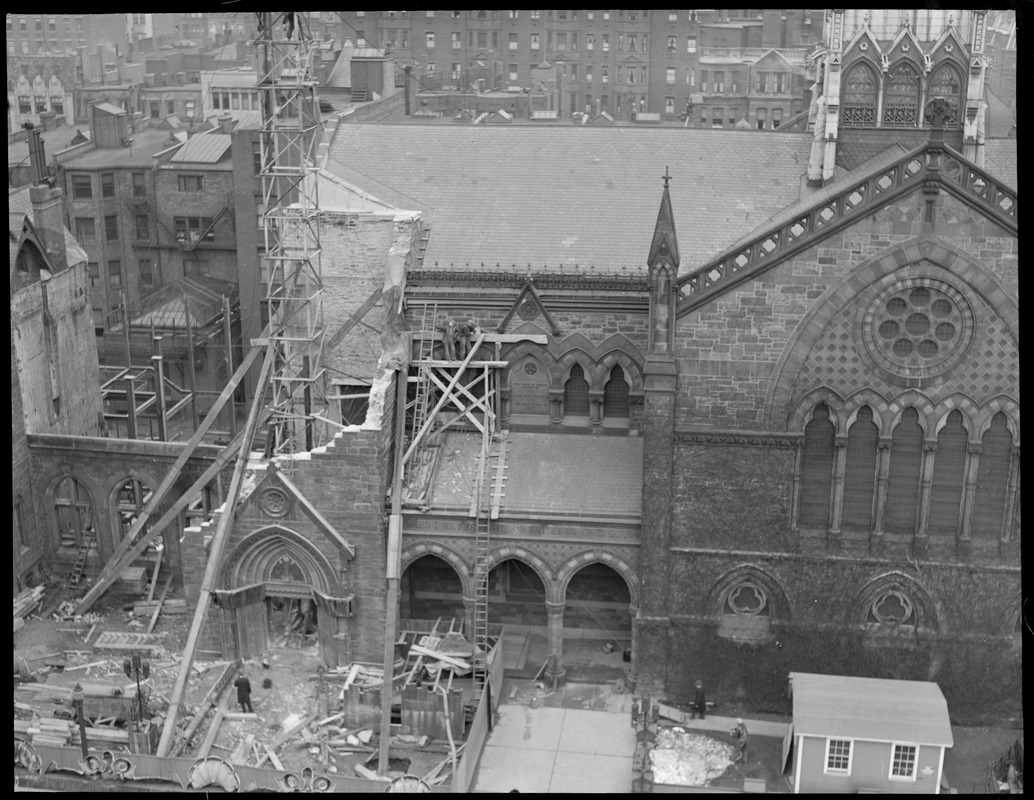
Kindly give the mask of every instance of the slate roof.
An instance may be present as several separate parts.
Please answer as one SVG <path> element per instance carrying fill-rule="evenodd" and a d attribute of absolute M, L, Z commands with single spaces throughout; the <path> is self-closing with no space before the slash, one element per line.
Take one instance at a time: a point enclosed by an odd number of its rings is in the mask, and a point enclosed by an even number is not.
<path fill-rule="evenodd" d="M 198 135 L 191 138 L 171 157 L 170 162 L 209 163 L 218 163 L 229 150 L 231 143 L 231 136 L 227 134 L 211 134 Z"/>
<path fill-rule="evenodd" d="M 1018 189 L 1017 140 L 1014 136 L 1006 138 L 989 138 L 985 141 L 984 170 L 1013 189 Z"/>
<path fill-rule="evenodd" d="M 516 264 L 552 268 L 593 267 L 603 273 L 625 269 L 644 273 L 666 166 L 670 168 L 672 204 L 684 270 L 698 266 L 798 198 L 811 144 L 809 134 L 674 128 L 647 128 L 430 126 L 356 123 L 339 126 L 331 145 L 328 169 L 374 195 L 379 184 L 412 198 L 431 212 L 432 230 L 424 262 L 427 266 Z M 384 197 L 404 209 L 414 206 Z"/>
<path fill-rule="evenodd" d="M 953 746 L 953 739 L 946 701 L 937 684 L 932 682 L 893 680 L 791 672 L 794 733 L 800 735 L 878 741 Z"/>

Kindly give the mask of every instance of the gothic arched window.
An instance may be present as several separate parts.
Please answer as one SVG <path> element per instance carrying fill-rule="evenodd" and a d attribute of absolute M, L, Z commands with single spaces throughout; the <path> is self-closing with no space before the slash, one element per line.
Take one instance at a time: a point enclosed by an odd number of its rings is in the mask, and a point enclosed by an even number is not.
<path fill-rule="evenodd" d="M 859 62 L 850 69 L 845 78 L 841 104 L 840 126 L 850 128 L 876 127 L 877 91 L 877 79 L 872 69 L 863 62 Z"/>
<path fill-rule="evenodd" d="M 857 529 L 869 530 L 871 525 L 876 474 L 878 431 L 871 409 L 866 405 L 859 410 L 856 420 L 849 430 L 844 481 L 844 491 L 842 513 L 842 525 L 845 529 L 849 527 Z"/>
<path fill-rule="evenodd" d="M 959 110 L 962 104 L 963 85 L 958 73 L 954 67 L 948 64 L 943 64 L 935 70 L 931 76 L 927 93 L 927 102 L 939 97 L 947 101 L 950 110 L 943 123 L 944 129 L 956 129 L 960 127 Z M 928 128 L 931 122 L 927 120 L 926 124 Z"/>
<path fill-rule="evenodd" d="M 830 497 L 834 454 L 834 427 L 829 418 L 829 410 L 824 404 L 820 404 L 814 409 L 812 421 L 806 425 L 802 459 L 800 501 L 798 526 L 812 528 L 826 528 L 829 523 Z"/>
<path fill-rule="evenodd" d="M 150 499 L 152 494 L 152 489 L 146 484 L 136 479 L 129 479 L 121 487 L 116 498 L 117 533 L 119 541 L 126 536 Z M 153 556 L 157 551 L 162 537 L 156 537 L 148 544 L 143 556 Z M 151 522 L 158 520 L 163 513 L 163 509 L 159 507 L 148 517 Z M 142 534 L 147 532 L 149 525 L 145 525 Z"/>
<path fill-rule="evenodd" d="M 623 371 L 620 366 L 615 366 L 610 373 L 610 378 L 604 388 L 604 418 L 627 418 L 629 411 L 628 397 L 629 393 L 629 384 L 625 381 Z"/>
<path fill-rule="evenodd" d="M 972 518 L 972 533 L 974 537 L 996 539 L 1001 536 L 1005 515 L 1005 503 L 1010 467 L 1012 444 L 1012 435 L 1007 426 L 1005 415 L 999 411 L 992 419 L 991 427 L 982 436 Z"/>
<path fill-rule="evenodd" d="M 584 377 L 584 373 L 581 365 L 575 364 L 572 368 L 564 390 L 564 415 L 583 415 L 589 415 L 588 384 Z"/>
<path fill-rule="evenodd" d="M 919 76 L 915 69 L 908 63 L 901 63 L 892 70 L 886 78 L 883 105 L 882 125 L 887 128 L 917 127 L 920 95 Z"/>
<path fill-rule="evenodd" d="M 900 423 L 894 428 L 887 482 L 887 495 L 885 521 L 885 530 L 889 533 L 914 533 L 917 518 L 922 457 L 923 431 L 918 422 L 918 412 L 913 406 L 903 412 Z"/>
<path fill-rule="evenodd" d="M 57 484 L 53 493 L 53 503 L 57 532 L 59 536 L 59 547 L 69 549 L 78 549 L 84 536 L 88 538 L 90 549 L 96 549 L 97 543 L 94 522 L 94 507 L 89 493 L 83 485 L 71 476 L 65 476 Z"/>
<path fill-rule="evenodd" d="M 961 412 L 956 409 L 949 414 L 946 423 L 937 436 L 937 443 L 932 480 L 928 530 L 930 534 L 952 536 L 956 534 L 961 516 L 961 506 L 964 484 L 968 433 L 962 424 L 963 418 Z"/>

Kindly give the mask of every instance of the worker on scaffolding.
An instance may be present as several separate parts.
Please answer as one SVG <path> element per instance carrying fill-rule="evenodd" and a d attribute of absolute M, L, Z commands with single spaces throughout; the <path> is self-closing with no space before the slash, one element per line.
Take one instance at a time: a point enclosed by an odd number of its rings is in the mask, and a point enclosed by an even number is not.
<path fill-rule="evenodd" d="M 440 333 L 442 342 L 445 360 L 450 361 L 456 360 L 456 343 L 458 335 L 457 327 L 454 321 L 450 319 L 447 323 L 436 328 Z"/>
<path fill-rule="evenodd" d="M 465 359 L 469 350 L 480 331 L 479 327 L 475 321 L 471 319 L 459 324 L 457 331 L 457 359 Z"/>

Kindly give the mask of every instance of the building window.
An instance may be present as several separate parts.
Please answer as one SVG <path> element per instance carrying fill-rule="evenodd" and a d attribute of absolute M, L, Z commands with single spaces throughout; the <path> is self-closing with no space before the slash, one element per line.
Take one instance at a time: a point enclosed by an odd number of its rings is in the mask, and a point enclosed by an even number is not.
<path fill-rule="evenodd" d="M 770 86 L 769 79 L 770 73 L 764 72 L 757 73 L 756 90 L 757 94 L 766 94 L 770 92 Z"/>
<path fill-rule="evenodd" d="M 200 239 L 207 242 L 214 241 L 214 231 L 209 229 L 212 222 L 211 218 L 203 217 L 199 218 L 191 217 L 174 217 L 174 225 L 176 238 L 179 243 L 196 242 Z M 202 239 L 201 233 L 207 231 Z"/>
<path fill-rule="evenodd" d="M 109 284 L 111 288 L 120 288 L 122 285 L 121 260 L 108 261 L 109 271 Z"/>
<path fill-rule="evenodd" d="M 530 50 L 540 50 L 540 35 L 533 32 L 530 36 Z"/>
<path fill-rule="evenodd" d="M 850 740 L 827 739 L 827 746 L 826 759 L 824 773 L 839 773 L 850 775 L 851 767 L 852 743 Z"/>
<path fill-rule="evenodd" d="M 675 112 L 674 97 L 669 96 L 665 98 L 665 114 L 669 116 L 673 116 Z"/>
<path fill-rule="evenodd" d="M 601 67 L 601 82 L 605 84 L 609 82 L 609 68 L 605 65 Z"/>
<path fill-rule="evenodd" d="M 54 490 L 53 507 L 59 539 L 58 544 L 60 548 L 73 551 L 77 550 L 84 537 L 88 540 L 90 549 L 96 549 L 97 545 L 94 524 L 94 509 L 89 493 L 77 480 L 70 476 L 66 476 L 59 481 Z"/>
<path fill-rule="evenodd" d="M 64 97 L 60 95 L 51 97 L 51 109 L 58 115 L 64 115 Z"/>
<path fill-rule="evenodd" d="M 453 50 L 457 50 L 461 49 L 462 44 L 461 40 L 461 36 L 459 32 L 452 32 L 451 37 L 451 46 Z"/>
<path fill-rule="evenodd" d="M 138 259 L 138 281 L 140 294 L 146 294 L 154 289 L 154 278 L 153 265 L 151 259 Z"/>
<path fill-rule="evenodd" d="M 780 72 L 775 73 L 775 91 L 777 94 L 781 94 L 785 93 L 786 87 L 786 73 Z"/>
<path fill-rule="evenodd" d="M 668 21 L 671 22 L 677 22 L 678 15 L 677 12 L 671 12 L 671 10 L 668 14 Z"/>
<path fill-rule="evenodd" d="M 602 34 L 602 52 L 610 52 L 610 38 L 608 34 Z"/>
<path fill-rule="evenodd" d="M 1013 436 L 1008 427 L 1006 417 L 1001 411 L 992 418 L 990 426 L 981 439 L 974 504 L 971 520 L 973 537 L 990 540 L 1001 538 L 1005 517 L 1007 491 L 1013 442 Z"/>
<path fill-rule="evenodd" d="M 627 70 L 627 83 L 632 84 L 636 83 L 636 73 L 634 67 L 629 67 Z"/>
<path fill-rule="evenodd" d="M 940 97 L 947 101 L 949 108 L 949 112 L 943 123 L 945 129 L 956 129 L 960 126 L 959 111 L 962 101 L 962 83 L 954 67 L 948 64 L 943 64 L 931 75 L 927 96 L 928 100 Z M 926 124 L 929 128 L 931 120 L 927 120 Z"/>
<path fill-rule="evenodd" d="M 676 78 L 676 72 L 675 68 L 666 68 L 666 84 L 671 85 L 675 84 Z"/>
<path fill-rule="evenodd" d="M 824 529 L 829 525 L 830 505 L 834 459 L 834 426 L 829 417 L 829 409 L 823 404 L 819 404 L 814 410 L 811 421 L 806 425 L 802 456 L 801 483 L 798 518 L 799 527 Z"/>
<path fill-rule="evenodd" d="M 593 74 L 592 65 L 587 65 L 585 73 L 585 79 L 587 83 L 592 83 L 593 79 Z"/>
<path fill-rule="evenodd" d="M 540 19 L 541 13 L 539 10 L 530 10 L 530 18 L 534 20 Z"/>
<path fill-rule="evenodd" d="M 96 289 L 100 287 L 99 263 L 95 262 L 87 262 L 87 271 L 89 286 L 90 289 Z"/>
<path fill-rule="evenodd" d="M 635 35 L 631 35 L 628 37 L 629 47 L 629 52 L 633 53 L 637 52 L 637 38 Z"/>
<path fill-rule="evenodd" d="M 724 118 L 723 108 L 719 107 L 714 107 L 712 110 L 712 127 L 723 127 L 723 116 Z"/>
<path fill-rule="evenodd" d="M 157 120 L 160 116 L 160 103 L 157 101 L 149 101 L 149 109 L 150 117 Z M 214 106 L 217 108 L 219 106 Z"/>
<path fill-rule="evenodd" d="M 595 42 L 595 36 L 592 34 L 586 34 L 586 47 L 587 51 L 593 51 Z"/>
<path fill-rule="evenodd" d="M 147 241 L 149 238 L 149 218 L 145 215 L 135 215 L 135 221 L 136 239 L 139 241 Z"/>
<path fill-rule="evenodd" d="M 767 120 L 767 110 L 763 108 L 758 108 L 756 111 L 756 128 L 760 130 L 765 129 Z"/>
<path fill-rule="evenodd" d="M 892 758 L 889 779 L 894 780 L 915 780 L 915 770 L 917 747 L 913 745 L 894 744 L 892 748 Z"/>
<path fill-rule="evenodd" d="M 96 243 L 95 219 L 91 218 L 76 218 L 75 223 L 77 241 L 82 245 L 92 245 Z"/>
<path fill-rule="evenodd" d="M 773 109 L 772 118 L 772 129 L 774 130 L 779 128 L 782 123 L 783 109 L 779 108 Z"/>
<path fill-rule="evenodd" d="M 102 173 L 101 178 L 102 198 L 115 198 L 115 182 L 113 173 Z"/>
<path fill-rule="evenodd" d="M 518 50 L 518 33 L 508 33 L 508 46 L 510 50 Z"/>
<path fill-rule="evenodd" d="M 235 91 L 231 95 L 231 110 L 240 110 L 241 104 L 240 93 Z"/>
<path fill-rule="evenodd" d="M 882 123 L 883 127 L 902 128 L 914 128 L 918 125 L 919 94 L 920 90 L 918 73 L 906 62 L 895 67 L 886 78 L 884 94 Z"/>
<path fill-rule="evenodd" d="M 130 479 L 124 483 L 120 489 L 116 498 L 117 535 L 119 541 L 125 538 L 151 498 L 153 492 L 149 486 L 136 479 Z M 161 548 L 161 537 L 157 537 L 149 543 L 142 556 L 147 557 L 153 557 Z M 160 507 L 151 514 L 151 519 L 155 519 L 161 516 L 164 511 Z M 148 528 L 146 522 L 140 534 L 145 535 Z"/>
<path fill-rule="evenodd" d="M 843 127 L 855 128 L 876 127 L 877 85 L 875 74 L 867 64 L 859 62 L 847 74 L 843 83 L 840 123 Z"/>
<path fill-rule="evenodd" d="M 629 414 L 629 386 L 624 377 L 624 372 L 620 366 L 616 366 L 611 370 L 610 377 L 604 388 L 604 399 L 603 404 L 604 418 L 627 419 Z"/>
<path fill-rule="evenodd" d="M 891 454 L 887 482 L 885 518 L 885 528 L 888 533 L 912 533 L 915 529 L 917 518 L 921 471 L 923 433 L 915 407 L 908 407 L 902 414 L 900 422 L 893 431 Z"/>
<path fill-rule="evenodd" d="M 873 419 L 872 409 L 864 405 L 857 413 L 856 419 L 849 429 L 845 467 L 842 512 L 842 529 L 869 530 L 872 518 L 877 461 L 878 429 Z"/>
<path fill-rule="evenodd" d="M 203 176 L 199 175 L 177 175 L 179 192 L 200 192 L 204 190 Z"/>
<path fill-rule="evenodd" d="M 139 198 L 146 197 L 145 174 L 143 173 L 133 173 L 132 176 L 133 196 Z"/>
<path fill-rule="evenodd" d="M 509 80 L 511 83 L 517 81 L 518 77 L 518 64 L 509 64 Z"/>
<path fill-rule="evenodd" d="M 575 364 L 571 370 L 569 378 L 565 385 L 564 394 L 564 415 L 585 416 L 589 414 L 588 384 L 584 377 L 584 373 L 581 365 Z"/>
<path fill-rule="evenodd" d="M 958 532 L 965 474 L 967 443 L 969 435 L 964 425 L 961 411 L 953 410 L 948 416 L 938 435 L 931 490 L 928 532 L 933 535 L 955 536 Z"/>
<path fill-rule="evenodd" d="M 73 199 L 92 199 L 92 183 L 90 175 L 72 175 L 71 180 L 72 181 Z"/>
<path fill-rule="evenodd" d="M 425 32 L 425 45 L 427 49 L 434 49 L 435 45 L 435 34 L 432 32 Z"/>
<path fill-rule="evenodd" d="M 695 53 L 697 50 L 697 41 L 696 37 L 687 37 L 687 53 Z"/>
<path fill-rule="evenodd" d="M 115 241 L 119 239 L 118 223 L 118 219 L 117 215 L 110 215 L 104 217 L 105 231 L 105 235 L 106 241 Z"/>
<path fill-rule="evenodd" d="M 714 91 L 718 93 L 724 93 L 724 81 L 725 75 L 724 71 L 714 71 Z"/>

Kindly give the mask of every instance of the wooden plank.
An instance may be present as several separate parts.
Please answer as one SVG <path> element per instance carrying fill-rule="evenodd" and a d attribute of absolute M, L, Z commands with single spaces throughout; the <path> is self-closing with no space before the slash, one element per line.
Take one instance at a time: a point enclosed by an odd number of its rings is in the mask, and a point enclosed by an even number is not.
<path fill-rule="evenodd" d="M 223 712 L 220 708 L 215 714 L 204 739 L 201 744 L 195 756 L 195 759 L 201 759 L 207 757 L 210 752 L 218 735 L 223 718 Z"/>
<path fill-rule="evenodd" d="M 171 569 L 164 585 L 163 590 L 159 599 L 158 604 L 155 608 L 145 632 L 149 634 L 152 632 L 162 608 L 162 605 L 170 589 L 173 577 Z"/>
<path fill-rule="evenodd" d="M 180 453 L 124 538 L 120 541 L 92 587 L 82 599 L 76 609 L 76 614 L 83 614 L 104 593 L 117 578 L 122 568 L 122 557 L 134 546 L 134 541 L 146 525 L 150 517 L 163 501 L 217 417 L 219 411 L 231 396 L 260 353 L 260 349 L 255 348 L 249 351 L 212 406 L 210 411 Z M 156 525 L 148 532 L 156 536 L 161 533 L 168 522 L 163 525 Z"/>
<path fill-rule="evenodd" d="M 181 702 L 200 635 L 222 567 L 222 555 L 235 514 L 241 486 L 248 461 L 266 390 L 269 383 L 275 358 L 275 348 L 267 348 L 266 355 L 243 433 L 235 469 L 208 553 L 206 568 L 201 585 L 194 617 L 184 650 L 179 673 L 170 701 L 170 706 L 156 754 L 163 757 L 168 754 L 175 730 Z"/>
<path fill-rule="evenodd" d="M 279 735 L 273 742 L 271 746 L 275 750 L 292 738 L 302 729 L 310 724 L 317 719 L 318 715 L 316 712 L 299 721 Z"/>
<path fill-rule="evenodd" d="M 284 767 L 275 753 L 268 745 L 263 745 L 267 756 L 274 768 L 280 771 L 284 771 Z"/>
<path fill-rule="evenodd" d="M 548 344 L 549 340 L 547 335 L 539 334 L 506 333 L 484 333 L 484 339 L 485 343 L 515 343 L 527 341 L 539 344 Z M 442 341 L 442 333 L 439 331 L 430 332 L 426 331 L 421 334 L 427 339 L 432 339 L 435 341 Z"/>
<path fill-rule="evenodd" d="M 324 353 L 330 353 L 344 338 L 351 329 L 362 320 L 365 316 L 376 304 L 381 298 L 383 291 L 383 286 L 379 286 L 373 293 L 351 317 L 344 322 L 339 329 L 330 336 L 326 338 L 323 347 Z"/>
<path fill-rule="evenodd" d="M 158 552 L 158 553 L 148 592 L 147 599 L 149 602 L 153 599 L 158 576 L 163 558 L 165 548 L 163 546 Z"/>

